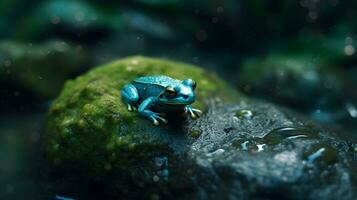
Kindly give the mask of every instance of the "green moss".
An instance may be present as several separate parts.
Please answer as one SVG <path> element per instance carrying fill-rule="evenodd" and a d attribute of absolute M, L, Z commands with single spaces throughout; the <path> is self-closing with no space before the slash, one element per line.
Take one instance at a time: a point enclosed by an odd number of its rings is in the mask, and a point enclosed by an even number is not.
<path fill-rule="evenodd" d="M 139 117 L 136 112 L 128 112 L 125 105 L 121 101 L 120 91 L 125 84 L 140 76 L 160 74 L 169 76 L 179 79 L 184 79 L 189 77 L 195 80 L 198 84 L 196 92 L 197 100 L 194 106 L 204 109 L 206 99 L 218 97 L 226 101 L 235 99 L 238 95 L 220 79 L 214 74 L 197 67 L 191 65 L 163 60 L 137 56 L 116 61 L 96 68 L 74 80 L 67 81 L 61 94 L 54 102 L 50 109 L 48 122 L 47 133 L 45 139 L 45 149 L 51 159 L 70 160 L 85 159 L 93 161 L 97 167 L 108 166 L 108 161 L 110 160 L 115 163 L 125 163 L 129 160 L 135 157 L 140 156 L 146 157 L 150 154 L 160 153 L 167 149 L 164 143 L 157 139 L 153 139 L 152 133 L 144 128 L 148 126 L 150 130 L 161 129 L 161 127 L 155 127 L 148 121 Z M 98 157 L 102 159 L 102 163 Z"/>

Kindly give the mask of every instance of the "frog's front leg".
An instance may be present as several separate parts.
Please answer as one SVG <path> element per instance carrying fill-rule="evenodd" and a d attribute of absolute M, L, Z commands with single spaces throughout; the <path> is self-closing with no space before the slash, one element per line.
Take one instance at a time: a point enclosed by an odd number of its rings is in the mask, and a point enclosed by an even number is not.
<path fill-rule="evenodd" d="M 148 109 L 157 103 L 157 101 L 155 97 L 151 97 L 143 101 L 140 105 L 138 109 L 139 114 L 151 120 L 154 124 L 155 125 L 159 125 L 159 121 L 164 122 L 162 123 L 167 123 L 167 120 L 161 116 L 160 115 L 160 114 L 154 112 Z"/>
<path fill-rule="evenodd" d="M 202 111 L 198 109 L 192 108 L 192 106 L 191 105 L 187 105 L 185 108 L 185 113 L 190 115 L 191 118 L 195 119 L 202 115 Z"/>
<path fill-rule="evenodd" d="M 121 95 L 124 102 L 126 104 L 129 111 L 135 110 L 139 99 L 139 95 L 137 90 L 135 86 L 131 84 L 125 84 L 121 92 Z"/>

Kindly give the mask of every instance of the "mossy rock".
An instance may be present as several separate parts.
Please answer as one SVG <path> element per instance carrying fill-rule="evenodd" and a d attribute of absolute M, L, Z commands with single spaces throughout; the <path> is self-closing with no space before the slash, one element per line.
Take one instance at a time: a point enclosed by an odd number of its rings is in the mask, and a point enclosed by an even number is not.
<path fill-rule="evenodd" d="M 271 199 L 278 196 L 287 199 L 293 194 L 295 199 L 329 199 L 354 199 L 356 191 L 356 169 L 356 143 L 342 138 L 347 136 L 342 133 L 332 132 L 322 128 L 310 120 L 286 109 L 264 102 L 245 99 L 241 101 L 231 104 L 214 101 L 208 104 L 208 111 L 198 119 L 185 121 L 185 125 L 182 130 L 173 128 L 157 127 L 143 121 L 137 124 L 138 128 L 125 126 L 120 131 L 126 131 L 126 135 L 122 136 L 111 133 L 120 140 L 114 145 L 103 144 L 108 149 L 98 148 L 96 153 L 91 152 L 87 155 L 83 152 L 77 159 L 82 161 L 86 166 L 91 165 L 101 172 L 86 171 L 82 164 L 78 169 L 75 165 L 64 165 L 70 170 L 67 174 L 55 167 L 54 173 L 46 186 L 50 195 L 56 193 L 65 194 L 69 197 L 78 199 L 244 199 L 267 198 Z M 55 154 L 62 156 L 74 152 L 79 148 L 68 146 Z M 78 135 L 86 137 L 90 134 L 106 135 L 106 133 L 94 127 L 92 132 Z M 99 145 L 99 140 L 88 144 L 82 144 L 89 149 L 94 145 Z M 116 139 L 108 139 L 109 143 Z M 108 155 L 98 151 L 106 151 Z M 90 190 L 94 184 L 95 190 Z"/>
<path fill-rule="evenodd" d="M 121 99 L 120 91 L 125 84 L 140 76 L 151 75 L 165 75 L 180 79 L 193 78 L 197 83 L 196 93 L 197 97 L 194 106 L 204 110 L 206 100 L 218 97 L 223 101 L 234 101 L 239 95 L 214 74 L 192 65 L 137 56 L 120 60 L 95 68 L 88 73 L 66 83 L 62 92 L 52 105 L 49 112 L 47 131 L 45 138 L 45 150 L 50 159 L 59 163 L 63 161 L 84 161 L 92 169 L 99 171 L 106 169 L 125 167 L 127 163 L 143 158 L 148 158 L 152 155 L 160 154 L 166 151 L 174 151 L 179 149 L 167 146 L 168 141 L 167 134 L 173 134 L 174 130 L 170 125 L 155 127 L 149 121 L 138 116 L 137 112 L 128 112 Z M 179 133 L 176 137 L 181 137 Z"/>
<path fill-rule="evenodd" d="M 79 199 L 204 199 L 248 199 L 260 197 L 287 197 L 292 193 L 297 194 L 296 199 L 327 197 L 350 199 L 354 196 L 355 187 L 353 181 L 356 175 L 351 166 L 355 166 L 355 154 L 356 144 L 342 139 L 340 134 L 326 130 L 308 119 L 286 109 L 260 101 L 251 100 L 239 95 L 215 75 L 195 66 L 163 60 L 141 57 L 131 57 L 99 67 L 76 79 L 67 82 L 61 94 L 50 107 L 47 130 L 44 139 L 45 151 L 49 162 L 42 165 L 50 168 L 48 185 L 50 189 L 49 193 L 70 194 L 69 197 Z M 122 86 L 139 76 L 161 74 L 180 79 L 192 78 L 197 81 L 197 101 L 194 106 L 205 110 L 204 114 L 196 120 L 175 117 L 169 120 L 169 124 L 157 127 L 148 120 L 139 117 L 137 113 L 129 112 L 121 101 L 120 92 Z M 95 192 L 87 189 L 94 186 Z"/>

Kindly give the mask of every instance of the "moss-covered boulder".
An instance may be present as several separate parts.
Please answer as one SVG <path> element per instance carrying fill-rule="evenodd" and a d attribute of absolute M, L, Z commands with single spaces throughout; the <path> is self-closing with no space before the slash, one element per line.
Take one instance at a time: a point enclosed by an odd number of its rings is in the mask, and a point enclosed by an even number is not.
<path fill-rule="evenodd" d="M 59 193 L 75 199 L 216 199 L 235 199 L 287 197 L 294 193 L 296 199 L 319 198 L 354 199 L 356 184 L 352 181 L 356 179 L 355 167 L 356 143 L 343 140 L 340 135 L 322 128 L 313 122 L 293 112 L 274 105 L 238 97 L 222 80 L 200 68 L 185 64 L 163 60 L 140 57 L 131 57 L 101 66 L 74 80 L 68 81 L 61 94 L 50 108 L 47 131 L 44 137 L 44 145 L 46 154 L 51 168 L 46 184 L 50 194 Z M 169 125 L 156 127 L 149 121 L 140 117 L 136 113 L 128 112 L 120 97 L 120 89 L 126 83 L 137 77 L 151 74 L 163 74 L 182 79 L 190 77 L 198 81 L 196 106 L 205 110 L 204 115 L 195 120 L 190 119 L 182 120 L 177 116 L 170 120 Z"/>
<path fill-rule="evenodd" d="M 154 154 L 161 154 L 166 151 L 173 151 L 174 149 L 168 146 L 167 135 L 172 133 L 174 129 L 169 125 L 165 127 L 153 127 L 149 121 L 140 117 L 134 112 L 128 112 L 121 99 L 120 91 L 125 84 L 140 76 L 164 74 L 179 79 L 185 79 L 189 77 L 195 80 L 198 84 L 196 93 L 197 99 L 194 106 L 205 110 L 205 101 L 218 97 L 224 100 L 234 99 L 237 94 L 215 75 L 195 66 L 163 60 L 140 57 L 131 57 L 101 66 L 73 80 L 68 81 L 59 97 L 55 100 L 50 108 L 47 131 L 45 138 L 45 148 L 49 158 L 57 163 L 63 161 L 84 161 L 89 165 L 94 165 L 89 168 L 99 171 L 124 167 L 132 160 L 136 161 L 140 158 L 149 158 Z"/>

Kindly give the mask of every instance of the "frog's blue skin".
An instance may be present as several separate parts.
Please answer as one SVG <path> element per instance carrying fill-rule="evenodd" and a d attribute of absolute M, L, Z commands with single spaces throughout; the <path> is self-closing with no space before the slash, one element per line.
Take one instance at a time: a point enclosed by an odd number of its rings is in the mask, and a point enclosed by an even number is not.
<path fill-rule="evenodd" d="M 121 92 L 122 98 L 129 111 L 138 110 L 139 114 L 151 120 L 155 125 L 159 125 L 160 122 L 167 123 L 167 120 L 164 118 L 162 113 L 173 111 L 184 111 L 193 118 L 199 117 L 202 113 L 199 109 L 192 108 L 191 104 L 195 101 L 195 91 L 196 83 L 191 79 L 187 79 L 182 81 L 165 76 L 144 76 L 136 79 L 130 84 L 125 84 Z"/>

